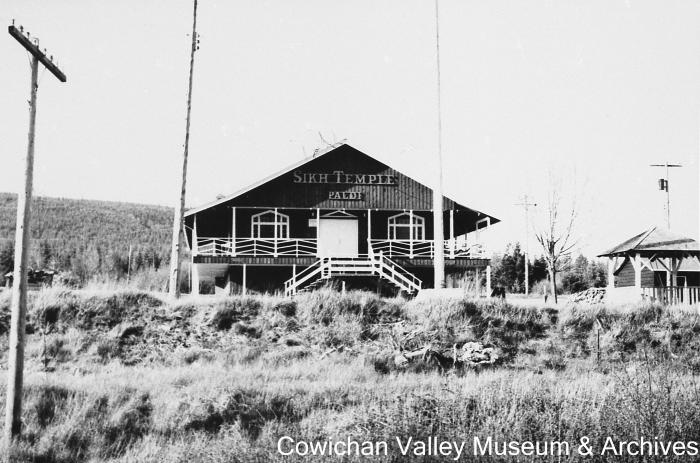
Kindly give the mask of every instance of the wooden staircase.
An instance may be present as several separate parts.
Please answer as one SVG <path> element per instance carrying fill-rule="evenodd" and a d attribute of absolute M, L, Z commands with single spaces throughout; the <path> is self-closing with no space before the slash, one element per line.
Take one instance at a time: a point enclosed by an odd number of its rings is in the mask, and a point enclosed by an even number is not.
<path fill-rule="evenodd" d="M 333 277 L 352 276 L 370 276 L 378 277 L 390 282 L 398 288 L 410 294 L 416 294 L 421 288 L 422 282 L 411 273 L 390 259 L 380 254 L 375 254 L 370 256 L 348 257 L 321 257 L 313 264 L 295 276 L 285 282 L 285 296 L 293 296 L 302 291 L 310 291 L 319 287 Z"/>

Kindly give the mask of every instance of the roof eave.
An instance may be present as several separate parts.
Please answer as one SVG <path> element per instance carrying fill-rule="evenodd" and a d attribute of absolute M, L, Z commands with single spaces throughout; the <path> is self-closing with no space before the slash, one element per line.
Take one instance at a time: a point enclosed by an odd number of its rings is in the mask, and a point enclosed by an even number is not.
<path fill-rule="evenodd" d="M 205 204 L 192 208 L 188 209 L 184 212 L 184 216 L 187 217 L 227 202 L 232 200 L 291 171 L 296 168 L 301 166 L 314 159 L 317 159 L 345 145 L 350 146 L 345 139 L 339 142 L 329 146 L 311 156 L 309 156 L 281 170 L 231 194 Z M 495 217 L 480 211 L 465 206 L 446 196 L 445 197 L 461 208 L 472 211 L 479 216 L 489 217 L 490 221 L 489 226 L 502 221 Z"/>

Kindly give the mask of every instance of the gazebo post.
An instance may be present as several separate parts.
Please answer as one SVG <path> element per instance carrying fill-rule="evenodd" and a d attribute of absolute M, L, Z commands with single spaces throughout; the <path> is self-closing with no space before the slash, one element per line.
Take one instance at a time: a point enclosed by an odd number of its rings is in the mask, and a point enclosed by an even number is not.
<path fill-rule="evenodd" d="M 682 261 L 682 257 L 681 259 L 675 258 L 671 258 L 671 286 L 676 287 L 678 286 L 677 278 L 678 274 L 678 270 Z"/>
<path fill-rule="evenodd" d="M 613 289 L 614 287 L 614 273 L 616 265 L 617 258 L 615 257 L 610 256 L 608 259 L 608 268 L 607 285 L 608 289 Z"/>
<path fill-rule="evenodd" d="M 635 282 L 634 286 L 635 286 L 641 295 L 642 284 L 641 281 L 642 266 L 640 254 L 637 252 L 631 260 L 633 265 L 635 278 Z"/>
<path fill-rule="evenodd" d="M 673 300 L 674 303 L 683 301 L 682 293 L 683 289 L 678 288 L 678 281 L 677 277 L 678 275 L 678 271 L 683 260 L 683 257 L 678 258 L 674 257 L 671 260 L 671 281 Z"/>

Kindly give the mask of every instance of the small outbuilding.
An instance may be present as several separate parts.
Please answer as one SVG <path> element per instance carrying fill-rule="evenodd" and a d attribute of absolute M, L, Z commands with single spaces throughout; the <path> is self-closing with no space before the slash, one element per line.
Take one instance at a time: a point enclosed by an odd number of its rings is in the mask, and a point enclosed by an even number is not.
<path fill-rule="evenodd" d="M 693 239 L 675 234 L 659 227 L 653 227 L 614 247 L 599 256 L 608 258 L 608 277 L 607 300 L 613 302 L 632 302 L 640 300 L 656 301 L 666 304 L 696 304 L 700 302 L 700 243 Z"/>
<path fill-rule="evenodd" d="M 57 272 L 49 269 L 39 269 L 35 270 L 30 268 L 27 273 L 27 285 L 29 290 L 38 290 L 43 287 L 52 285 L 54 277 Z M 9 272 L 4 275 L 5 279 L 5 284 L 8 289 L 12 287 L 14 279 L 14 275 L 13 272 Z"/>

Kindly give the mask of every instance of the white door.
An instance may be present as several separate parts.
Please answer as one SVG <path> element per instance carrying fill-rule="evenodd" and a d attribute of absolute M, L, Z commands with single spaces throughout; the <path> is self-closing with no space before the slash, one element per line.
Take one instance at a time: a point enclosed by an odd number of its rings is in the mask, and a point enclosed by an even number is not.
<path fill-rule="evenodd" d="M 318 252 L 318 256 L 323 257 L 357 257 L 358 253 L 358 223 L 357 219 L 327 219 L 321 218 L 319 222 Z"/>

